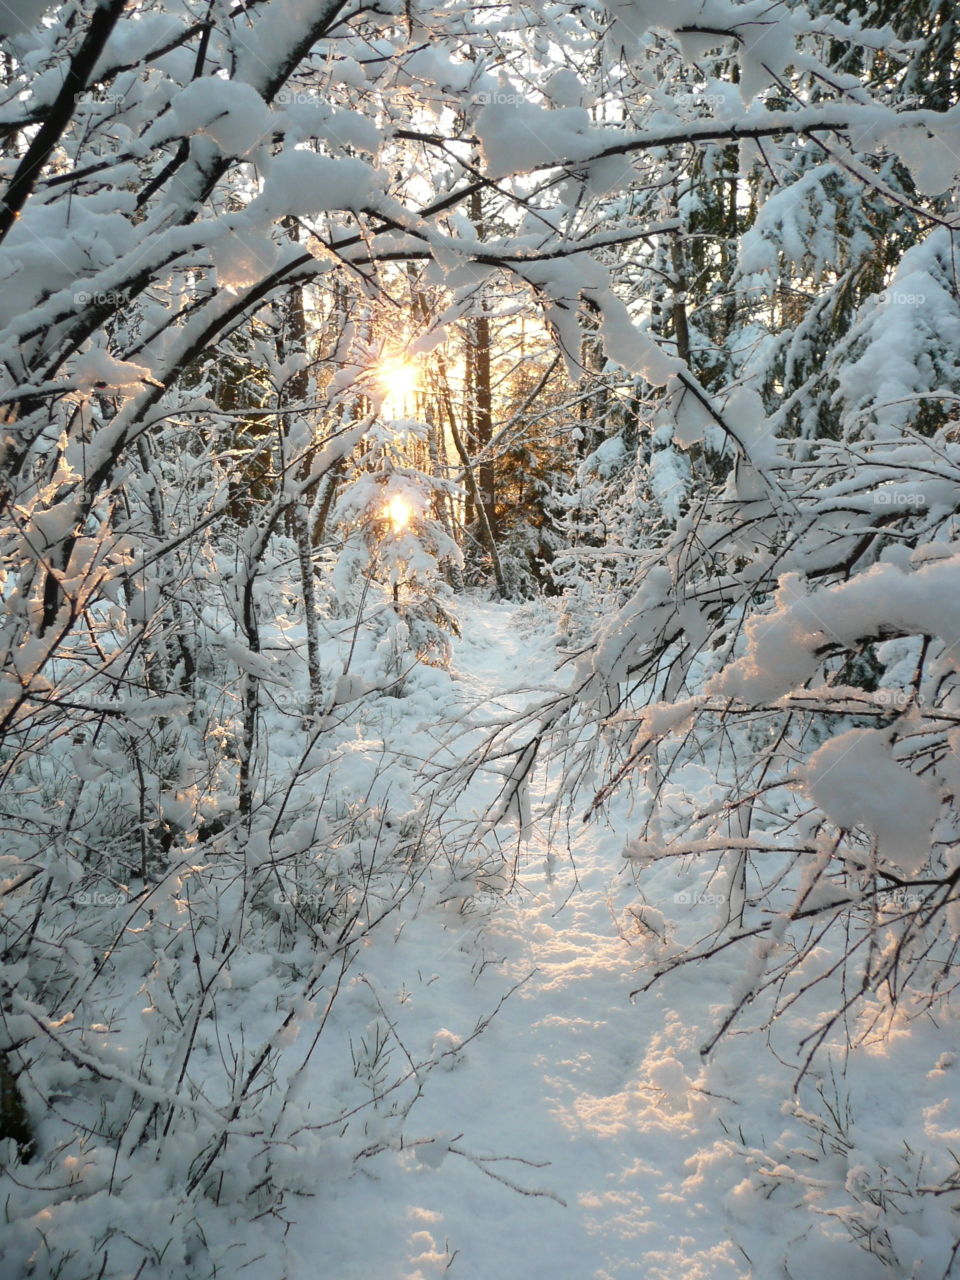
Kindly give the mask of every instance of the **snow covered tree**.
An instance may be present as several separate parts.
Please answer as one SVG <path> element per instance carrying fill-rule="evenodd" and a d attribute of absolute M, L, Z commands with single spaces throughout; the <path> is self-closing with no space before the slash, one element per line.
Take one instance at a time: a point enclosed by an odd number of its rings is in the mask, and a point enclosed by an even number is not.
<path fill-rule="evenodd" d="M 338 531 L 345 541 L 332 589 L 375 584 L 393 652 L 442 656 L 450 617 L 441 563 L 456 561 L 447 464 L 433 465 L 449 438 L 502 595 L 509 589 L 496 535 L 530 528 L 504 511 L 536 436 L 498 436 L 490 302 L 500 281 L 543 317 L 573 383 L 589 368 L 570 509 L 581 495 L 584 554 L 562 571 L 583 588 L 591 554 L 608 566 L 569 691 L 531 708 L 490 742 L 503 783 L 494 812 L 527 816 L 526 788 L 538 751 L 558 742 L 568 793 L 606 767 L 591 813 L 627 778 L 643 778 L 647 803 L 626 852 L 637 866 L 667 862 L 723 885 L 724 913 L 710 936 L 661 956 L 661 970 L 734 946 L 748 958 L 728 1017 L 815 998 L 811 1049 L 860 1009 L 881 1020 L 906 999 L 934 1011 L 948 989 L 956 948 L 956 396 L 960 317 L 954 261 L 959 140 L 953 15 L 938 5 L 770 6 L 763 0 L 454 5 L 279 0 L 235 6 L 40 0 L 0 14 L 4 83 L 0 101 L 0 553 L 0 781 L 5 827 L 0 1054 L 7 1167 L 32 1157 L 31 1181 L 13 1175 L 4 1202 L 21 1268 L 74 1280 L 172 1271 L 203 1277 L 231 1266 L 237 1232 L 209 1230 L 215 1205 L 242 1219 L 273 1211 L 304 1174 L 289 1152 L 356 1141 L 344 1163 L 403 1142 L 403 1119 L 443 1048 L 383 1082 L 379 1032 L 362 1058 L 371 1096 L 335 1104 L 318 1127 L 300 1107 L 302 1075 L 363 942 L 422 893 L 439 831 L 407 778 L 393 799 L 361 735 L 383 686 L 345 670 L 329 681 L 318 650 L 327 547 Z M 396 273 L 411 265 L 442 298 L 436 322 L 473 333 L 467 440 L 438 415 L 399 443 L 377 418 L 373 320 L 392 306 Z M 319 1005 L 317 1036 L 295 1070 L 281 1050 Z M 704 803 L 680 776 L 693 755 L 709 764 L 717 791 Z M 148 1222 L 122 1196 L 139 1178 L 156 1210 Z M 841 934 L 840 959 L 824 972 L 820 939 Z M 97 1197 L 97 1232 L 75 1225 Z M 35 1241 L 36 1214 L 60 1228 Z M 265 1011 L 247 1035 L 243 1005 Z"/>
<path fill-rule="evenodd" d="M 925 79 L 930 41 L 912 44 L 834 13 L 730 4 L 711 9 L 611 5 L 622 78 L 633 87 L 631 127 L 614 140 L 583 117 L 556 119 L 581 184 L 624 155 L 645 156 L 648 187 L 635 175 L 620 179 L 665 221 L 663 241 L 609 271 L 634 281 L 622 311 L 603 277 L 579 281 L 578 298 L 594 305 L 607 356 L 641 377 L 640 430 L 650 434 L 632 471 L 618 435 L 589 455 L 588 475 L 619 474 L 628 504 L 659 484 L 656 462 L 670 448 L 680 489 L 666 528 L 613 527 L 614 543 L 580 556 L 620 561 L 606 599 L 617 606 L 579 657 L 568 694 L 535 706 L 486 746 L 495 756 L 514 744 L 507 791 L 523 787 L 543 744 L 558 742 L 566 791 L 576 795 L 602 755 L 609 772 L 587 808 L 592 815 L 630 778 L 645 788 L 646 807 L 624 852 L 636 868 L 675 864 L 678 885 L 710 886 L 724 904 L 713 931 L 681 949 L 666 947 L 654 974 L 737 947 L 746 969 L 717 1035 L 754 1006 L 767 1023 L 797 1000 L 809 1001 L 813 1026 L 797 1066 L 862 1011 L 855 1040 L 909 999 L 912 1008 L 936 1008 L 950 993 L 958 900 L 951 652 L 957 625 L 940 604 L 956 571 L 955 402 L 960 386 L 954 355 L 960 306 L 954 265 L 954 183 L 960 166 L 956 110 L 915 109 L 902 87 Z M 681 770 L 694 759 L 708 765 L 716 787 L 712 801 L 684 788 Z M 551 134 L 540 128 L 526 158 L 534 167 Z M 821 966 L 823 939 L 836 940 L 840 953 Z M 866 64 L 882 69 L 868 89 L 861 77 Z M 628 329 L 628 308 L 647 335 Z"/>
<path fill-rule="evenodd" d="M 342 535 L 330 581 L 334 603 L 341 614 L 360 609 L 375 627 L 390 677 L 398 680 L 412 659 L 444 664 L 449 660 L 449 635 L 458 633 L 451 592 L 443 574 L 446 564 L 461 564 L 461 552 L 435 513 L 454 486 L 417 468 L 412 457 L 416 444 L 426 442 L 430 428 L 413 420 L 378 421 L 365 435 L 365 452 L 356 460 L 354 472 L 345 479 L 330 520 Z"/>

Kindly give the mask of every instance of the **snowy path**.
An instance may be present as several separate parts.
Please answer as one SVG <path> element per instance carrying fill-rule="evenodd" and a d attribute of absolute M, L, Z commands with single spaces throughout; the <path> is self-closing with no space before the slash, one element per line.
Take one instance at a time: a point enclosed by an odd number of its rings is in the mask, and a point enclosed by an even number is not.
<path fill-rule="evenodd" d="M 653 1280 L 732 1280 L 750 1273 L 732 1241 L 720 1201 L 727 1187 L 712 1184 L 708 1150 L 721 1133 L 711 1116 L 710 1100 L 694 1087 L 697 1029 L 669 1010 L 659 992 L 630 1004 L 640 959 L 634 922 L 627 909 L 637 890 L 620 873 L 623 835 L 597 826 L 574 843 L 578 888 L 565 849 L 558 851 L 554 875 L 547 877 L 542 836 L 536 835 L 520 856 L 520 888 L 492 911 L 481 936 L 485 966 L 476 984 L 469 977 L 477 931 L 465 928 L 463 919 L 420 918 L 406 928 L 407 947 L 418 947 L 422 987 L 403 994 L 406 1008 L 419 1006 L 424 1023 L 464 1035 L 514 981 L 527 979 L 450 1071 L 433 1071 L 406 1127 L 415 1136 L 436 1142 L 378 1158 L 348 1182 L 333 1184 L 314 1220 L 292 1205 L 291 1216 L 302 1218 L 287 1240 L 302 1261 L 291 1265 L 292 1280 L 325 1275 L 347 1280 L 428 1280 L 433 1277 L 601 1280 L 637 1276 Z M 455 661 L 466 700 L 490 699 L 516 682 L 553 679 L 550 654 L 531 651 L 512 606 L 474 605 Z M 473 1155 L 522 1157 L 546 1167 L 507 1162 L 487 1166 L 529 1190 L 540 1189 L 550 1196 L 523 1195 L 486 1177 L 464 1156 L 445 1150 L 447 1142 Z"/>

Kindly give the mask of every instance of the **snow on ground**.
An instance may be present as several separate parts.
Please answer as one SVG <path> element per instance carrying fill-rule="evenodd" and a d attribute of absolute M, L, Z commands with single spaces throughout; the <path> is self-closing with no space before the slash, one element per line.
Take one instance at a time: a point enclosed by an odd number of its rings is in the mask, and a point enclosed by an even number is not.
<path fill-rule="evenodd" d="M 407 921 L 396 945 L 405 949 L 404 975 L 416 955 L 419 984 L 379 993 L 386 1007 L 404 1015 L 408 1034 L 425 1042 L 462 1039 L 515 983 L 522 983 L 462 1054 L 431 1074 L 406 1124 L 408 1147 L 361 1160 L 356 1176 L 318 1189 L 316 1202 L 289 1207 L 296 1224 L 287 1236 L 292 1280 L 318 1276 L 423 1280 L 448 1273 L 460 1277 L 646 1277 L 650 1280 L 734 1280 L 751 1272 L 731 1237 L 722 1195 L 742 1178 L 730 1162 L 703 1170 L 704 1155 L 723 1134 L 713 1117 L 714 1101 L 696 1086 L 698 1027 L 656 991 L 633 1005 L 628 994 L 637 984 L 639 926 L 628 908 L 637 893 L 622 871 L 623 832 L 597 825 L 573 835 L 572 860 L 563 849 L 548 872 L 545 832 L 539 829 L 521 854 L 517 889 L 506 898 L 481 899 L 478 910 L 423 913 Z M 454 663 L 463 704 L 485 717 L 501 707 L 522 705 L 523 696 L 503 697 L 505 688 L 554 683 L 553 652 L 522 627 L 522 612 L 511 605 L 472 605 Z M 496 1177 L 508 1178 L 521 1192 L 485 1175 L 470 1156 Z M 687 983 L 688 1000 L 693 1008 L 703 994 Z"/>
<path fill-rule="evenodd" d="M 554 823 L 535 793 L 525 841 L 508 820 L 475 842 L 499 779 L 480 769 L 459 795 L 439 787 L 423 820 L 431 790 L 498 722 L 560 685 L 556 621 L 547 605 L 511 606 L 464 600 L 452 671 L 411 663 L 398 683 L 386 639 L 373 629 L 352 643 L 331 620 L 323 651 L 326 684 L 340 695 L 305 768 L 299 691 L 276 684 L 268 712 L 271 777 L 297 779 L 290 810 L 311 816 L 321 795 L 327 827 L 299 817 L 277 838 L 274 877 L 251 901 L 247 943 L 233 952 L 208 1016 L 197 1023 L 190 1070 L 204 1090 L 196 1128 L 161 1135 L 154 1154 L 123 1151 L 113 1195 L 114 1162 L 105 1147 L 88 1159 L 85 1193 L 46 1206 L 47 1182 L 16 1205 L 0 1248 L 0 1274 L 23 1274 L 40 1225 L 75 1261 L 30 1273 L 89 1279 L 108 1233 L 117 1275 L 128 1243 L 133 1276 L 151 1250 L 158 1278 L 196 1275 L 195 1257 L 265 1280 L 701 1280 L 946 1280 L 954 1273 L 960 1137 L 957 1038 L 944 1006 L 931 1013 L 905 996 L 893 1017 L 871 996 L 879 1033 L 847 1056 L 841 1026 L 794 1095 L 799 1042 L 823 1012 L 830 985 L 816 982 L 769 1030 L 762 998 L 743 1011 L 706 1063 L 700 1057 L 751 962 L 750 946 L 725 948 L 707 964 L 677 968 L 649 991 L 630 999 L 672 947 L 707 934 L 720 901 L 702 859 L 665 859 L 642 871 L 622 855 L 640 827 L 644 796 L 618 795 L 601 821 Z M 119 968 L 104 1004 L 101 1060 L 123 1068 L 128 1046 L 150 1054 L 150 1078 L 163 1081 L 176 1014 L 177 964 L 196 963 L 188 933 L 182 943 Z M 184 1221 L 182 1183 L 209 1134 L 204 1117 L 231 1097 L 230 1052 L 267 1064 L 259 1046 L 281 1046 L 230 1139 L 208 1198 L 195 1197 L 196 1219 Z M 225 853 L 190 900 L 211 917 L 196 933 L 198 951 L 218 957 L 235 905 L 235 868 Z M 302 636 L 277 607 L 277 627 L 263 632 L 280 672 L 302 683 Z M 708 801 L 716 786 L 706 757 L 676 764 L 667 783 Z M 356 946 L 333 947 L 350 903 L 357 904 Z M 833 963 L 829 937 L 812 952 L 805 980 Z M 508 894 L 492 875 L 501 854 L 517 874 Z M 68 1117 L 74 1125 L 101 1099 L 81 1093 Z M 255 1186 L 286 1188 L 280 1212 Z M 41 1140 L 64 1131 L 63 1118 L 50 1113 Z M 84 936 L 103 947 L 95 912 Z M 101 1104 L 127 1114 L 122 1090 Z"/>
<path fill-rule="evenodd" d="M 730 948 L 709 964 L 679 969 L 632 1001 L 662 943 L 710 923 L 715 898 L 696 889 L 697 865 L 657 864 L 637 884 L 622 854 L 639 821 L 627 795 L 615 800 L 604 822 L 571 823 L 552 843 L 542 807 L 533 806 L 532 837 L 518 849 L 507 823 L 497 833 L 509 858 L 517 854 L 517 881 L 511 893 L 476 892 L 463 865 L 450 868 L 450 894 L 410 896 L 355 960 L 304 1077 L 299 1099 L 305 1127 L 320 1127 L 315 1161 L 292 1156 L 305 1197 L 287 1199 L 288 1231 L 269 1218 L 263 1225 L 286 1280 L 429 1280 L 446 1274 L 464 1280 L 831 1280 L 946 1280 L 954 1266 L 956 1193 L 914 1192 L 950 1179 L 960 1119 L 952 1027 L 925 1016 L 900 1018 L 889 1035 L 847 1055 L 830 1045 L 793 1094 L 808 1006 L 764 1032 L 762 1008 L 740 1018 L 705 1064 L 698 1051 L 722 1018 L 749 956 Z M 357 729 L 357 758 L 379 759 L 390 776 L 424 758 L 450 763 L 481 738 L 483 726 L 557 684 L 555 629 L 545 607 L 466 603 L 452 673 L 418 667 L 400 698 L 381 700 L 377 721 Z M 472 829 L 495 794 L 496 778 L 477 774 L 454 808 L 436 817 L 448 832 Z M 688 763 L 683 783 L 710 792 L 709 768 Z M 460 706 L 460 734 L 445 740 L 439 730 Z M 339 1108 L 354 1114 L 343 1134 L 328 1120 Z M 353 1113 L 366 1086 L 368 1105 Z"/>

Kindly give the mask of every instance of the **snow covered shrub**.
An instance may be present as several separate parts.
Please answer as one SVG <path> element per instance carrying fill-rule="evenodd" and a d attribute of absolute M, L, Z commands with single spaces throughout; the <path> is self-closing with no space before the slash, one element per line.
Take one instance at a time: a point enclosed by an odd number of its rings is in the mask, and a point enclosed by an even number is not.
<path fill-rule="evenodd" d="M 797 1000 L 820 1001 L 820 1027 L 807 1041 L 811 1053 L 840 1019 L 855 1028 L 854 1012 L 870 991 L 887 995 L 891 1012 L 906 987 L 934 1007 L 949 995 L 949 968 L 957 947 L 956 774 L 951 724 L 958 689 L 950 652 L 958 630 L 952 604 L 957 566 L 952 472 L 957 448 L 951 423 L 928 440 L 914 437 L 909 444 L 865 439 L 815 448 L 809 467 L 817 490 L 805 488 L 803 470 L 766 479 L 769 497 L 749 519 L 756 551 L 748 573 L 743 570 L 743 503 L 708 498 L 681 520 L 665 554 L 647 556 L 632 600 L 604 625 L 600 639 L 580 660 L 571 692 L 579 712 L 604 724 L 602 738 L 581 741 L 582 768 L 596 749 L 610 754 L 612 783 L 632 775 L 644 781 L 649 800 L 625 854 L 640 871 L 661 862 L 711 866 L 704 878 L 727 904 L 711 930 L 665 960 L 657 973 L 738 945 L 752 955 L 721 1031 L 752 1003 L 774 1016 Z M 707 763 L 723 798 L 708 801 L 678 784 L 681 769 L 694 761 Z M 827 964 L 821 946 L 837 925 L 841 955 Z M 882 504 L 877 500 L 908 491 L 917 497 L 914 504 Z M 541 724 L 569 712 L 559 703 L 538 712 Z M 599 790 L 590 809 L 602 806 L 611 788 Z M 636 691 L 650 701 L 645 709 L 632 705 Z M 834 994 L 809 994 L 822 981 Z"/>
<path fill-rule="evenodd" d="M 947 1135 L 935 1125 L 919 1140 L 917 1090 L 928 1096 L 928 1081 L 949 1073 L 950 1057 L 944 1054 L 929 1073 L 909 1082 L 887 1062 L 869 1094 L 850 1095 L 856 1086 L 843 1075 L 829 1071 L 804 1091 L 806 1098 L 793 1097 L 782 1105 L 784 1129 L 765 1147 L 738 1145 L 735 1149 L 747 1168 L 747 1178 L 733 1190 L 728 1202 L 736 1220 L 746 1226 L 750 1219 L 749 1206 L 755 1195 L 764 1198 L 766 1214 L 775 1214 L 787 1229 L 773 1234 L 759 1248 L 752 1240 L 745 1245 L 758 1272 L 783 1268 L 788 1275 L 803 1275 L 819 1265 L 856 1275 L 941 1280 L 951 1274 L 957 1250 L 955 1234 L 940 1207 L 955 1207 L 960 1190 L 960 1163 Z M 851 1244 L 870 1256 L 870 1263 L 849 1256 Z M 946 1110 L 943 1099 L 931 1108 L 938 1117 Z M 906 1124 L 912 1137 L 902 1136 Z"/>
<path fill-rule="evenodd" d="M 763 1027 L 796 1005 L 812 1020 L 797 1062 L 799 1071 L 835 1036 L 858 1042 L 905 997 L 945 1016 L 960 933 L 955 662 L 958 511 L 957 345 L 960 338 L 953 189 L 958 173 L 953 117 L 933 110 L 911 121 L 899 77 L 879 77 L 870 106 L 812 144 L 804 111 L 845 114 L 838 97 L 821 95 L 834 60 L 860 57 L 865 43 L 829 9 L 778 11 L 757 52 L 750 6 L 730 5 L 692 55 L 696 18 L 621 6 L 614 26 L 637 101 L 624 107 L 640 137 L 671 127 L 692 145 L 651 166 L 652 188 L 600 201 L 613 225 L 627 213 L 667 218 L 674 232 L 579 290 L 590 316 L 589 338 L 623 374 L 581 469 L 584 536 L 559 562 L 574 620 L 593 595 L 594 633 L 578 644 L 568 689 L 531 706 L 482 749 L 508 755 L 509 793 L 519 796 L 539 753 L 555 749 L 570 798 L 601 771 L 586 816 L 599 813 L 619 786 L 635 783 L 643 796 L 625 853 L 641 885 L 676 867 L 676 890 L 688 879 L 723 900 L 713 918 L 694 921 L 643 978 L 731 952 L 741 957 L 742 974 L 704 1049 L 752 1014 Z M 866 44 L 916 71 L 933 47 L 912 39 L 922 22 L 910 11 L 900 39 L 888 28 L 873 30 Z M 691 83 L 723 108 L 711 115 Z M 763 131 L 748 142 L 750 110 Z"/>
<path fill-rule="evenodd" d="M 35 1143 L 36 1162 L 18 1168 L 16 1151 L 6 1152 L 6 1256 L 24 1273 L 86 1280 L 94 1270 L 121 1277 L 144 1265 L 163 1274 L 215 1275 L 233 1251 L 247 1249 L 244 1221 L 275 1209 L 286 1194 L 310 1190 L 320 1168 L 349 1169 L 386 1125 L 401 1125 L 431 1066 L 427 1053 L 412 1085 L 404 1064 L 391 1065 L 382 1125 L 364 1121 L 381 1094 L 359 1080 L 356 1095 L 325 1098 L 321 1115 L 304 1116 L 296 1099 L 300 1077 L 327 1028 L 331 1069 L 350 1077 L 348 1027 L 371 1016 L 366 1006 L 341 1019 L 332 1013 L 345 971 L 385 918 L 415 913 L 435 849 L 424 836 L 424 818 L 396 769 L 378 785 L 382 752 L 357 749 L 346 686 L 323 729 L 284 725 L 282 708 L 263 707 L 264 729 L 283 763 L 254 769 L 254 802 L 248 822 L 237 820 L 235 769 L 215 776 L 233 784 L 233 796 L 218 796 L 225 824 L 204 837 L 182 809 L 178 834 L 141 876 L 136 839 L 124 843 L 123 812 L 111 843 L 111 794 L 88 779 L 79 805 L 68 787 L 64 827 L 41 826 L 32 805 L 37 787 L 23 787 L 19 823 L 51 846 L 14 862 L 3 914 L 2 1037 L 5 1133 L 23 1161 Z M 305 1043 L 291 1057 L 298 1029 Z"/>
<path fill-rule="evenodd" d="M 683 965 L 706 964 L 730 977 L 729 998 L 701 1042 L 707 1057 L 729 1033 L 771 1038 L 801 1080 L 833 1053 L 869 1077 L 872 1050 L 927 1016 L 951 1033 L 960 931 L 960 845 L 957 669 L 960 489 L 956 184 L 959 166 L 955 117 L 943 105 L 911 118 L 915 90 L 954 82 L 952 59 L 931 52 L 955 45 L 954 17 L 877 4 L 860 13 L 902 27 L 852 31 L 833 5 L 768 10 L 758 39 L 754 6 L 714 6 L 708 30 L 695 6 L 617 5 L 611 36 L 623 60 L 623 109 L 649 157 L 648 189 L 635 181 L 616 213 L 668 219 L 674 233 L 610 266 L 638 332 L 627 342 L 625 317 L 601 287 L 581 286 L 597 339 L 622 370 L 623 398 L 642 377 L 627 465 L 616 486 L 633 508 L 618 528 L 597 502 L 603 476 L 588 477 L 584 544 L 561 558 L 571 617 L 579 622 L 594 564 L 602 567 L 590 634 L 574 646 L 567 686 L 494 728 L 473 761 L 494 760 L 504 780 L 494 817 L 519 806 L 539 756 L 555 761 L 559 791 L 588 818 L 602 815 L 620 788 L 637 790 L 624 857 L 666 927 L 638 975 L 636 996 Z M 835 93 L 839 66 L 876 70 L 889 56 L 899 71 L 875 77 L 851 116 Z M 851 1210 L 866 1224 L 870 1198 L 888 1183 L 868 1175 L 869 1196 Z M 618 453 L 619 430 L 589 456 Z M 880 1244 L 893 1223 L 879 1222 L 870 1243 Z"/>
<path fill-rule="evenodd" d="M 957 496 L 955 211 L 949 191 L 958 174 L 953 45 L 943 6 L 898 6 L 923 38 L 825 7 L 746 3 L 676 4 L 473 6 L 301 4 L 183 6 L 77 0 L 0 7 L 2 172 L 0 203 L 0 782 L 2 790 L 0 1050 L 7 1115 L 3 1196 L 7 1253 L 18 1273 L 75 1280 L 182 1275 L 198 1280 L 262 1264 L 255 1223 L 330 1169 L 340 1177 L 368 1152 L 396 1149 L 426 1073 L 457 1046 L 408 1051 L 360 962 L 387 931 L 386 955 L 424 902 L 433 852 L 429 802 L 413 793 L 411 723 L 381 695 L 422 659 L 442 664 L 454 622 L 443 570 L 458 552 L 435 507 L 450 481 L 428 476 L 421 427 L 373 421 L 369 352 L 398 274 L 410 271 L 404 329 L 423 319 L 423 290 L 444 293 L 437 326 L 468 325 L 475 343 L 471 439 L 456 445 L 465 484 L 481 448 L 471 503 L 496 570 L 493 403 L 486 282 L 500 274 L 553 326 L 559 363 L 578 377 L 581 346 L 605 353 L 609 397 L 580 416 L 584 454 L 643 467 L 617 486 L 618 508 L 585 513 L 579 586 L 598 550 L 609 597 L 589 597 L 600 628 L 578 652 L 570 689 L 494 726 L 499 814 L 529 824 L 528 780 L 542 745 L 558 741 L 569 793 L 608 767 L 591 811 L 631 775 L 648 787 L 628 852 L 634 864 L 718 875 L 722 912 L 660 969 L 734 949 L 743 970 L 721 1030 L 752 1008 L 766 1024 L 796 1003 L 812 1022 L 805 1051 L 847 1033 L 861 1039 L 911 1008 L 944 1015 L 957 946 Z M 341 536 L 332 589 L 355 625 L 322 647 L 315 544 Z M 436 717 L 443 670 L 419 668 L 408 689 Z M 692 762 L 713 775 L 709 793 L 678 772 Z M 553 77 L 561 43 L 583 74 Z M 537 375 L 521 394 L 522 419 L 547 382 Z M 302 1096 L 317 1054 L 317 1098 Z"/>
<path fill-rule="evenodd" d="M 345 1079 L 351 1080 L 347 1036 L 331 1019 L 343 973 L 361 945 L 406 899 L 431 860 L 409 796 L 397 816 L 340 780 L 347 816 L 330 804 L 337 755 L 316 759 L 317 737 L 334 738 L 347 698 L 327 700 L 333 723 L 320 717 L 315 611 L 304 597 L 313 583 L 310 540 L 291 516 L 317 497 L 366 429 L 364 421 L 342 424 L 336 389 L 322 403 L 328 418 L 304 416 L 307 335 L 284 323 L 295 247 L 270 196 L 246 225 L 240 209 L 256 201 L 241 159 L 275 123 L 267 101 L 281 84 L 224 79 L 204 26 L 186 60 L 164 12 L 144 16 L 139 6 L 78 4 L 5 41 L 7 147 L 0 235 L 3 456 L 0 477 L 0 789 L 2 793 L 0 1039 L 5 1264 L 17 1274 L 76 1280 L 144 1275 L 210 1277 L 258 1255 L 253 1222 L 326 1167 L 348 1171 L 368 1135 L 353 1135 L 336 1098 L 324 1100 L 328 1142 L 315 1137 L 292 1099 L 325 1027 Z M 271 47 L 285 69 L 287 44 L 320 39 L 333 15 L 299 15 Z M 138 140 L 133 169 L 124 170 L 115 145 L 119 136 Z M 54 142 L 43 157 L 29 147 L 43 119 Z M 99 58 L 109 97 L 84 85 Z M 286 1057 L 299 1026 L 310 1028 L 297 1061 Z M 216 344 L 244 325 L 245 341 L 218 354 Z M 44 86 L 31 69 L 42 65 L 55 77 Z"/>
<path fill-rule="evenodd" d="M 358 461 L 354 474 L 345 482 L 331 518 L 343 537 L 331 581 L 339 612 L 361 609 L 377 636 L 386 674 L 398 682 L 412 659 L 445 666 L 449 659 L 449 634 L 459 634 L 450 589 L 444 578 L 444 566 L 463 562 L 459 550 L 437 517 L 435 504 L 450 486 L 420 470 L 412 461 L 417 444 L 425 438 L 427 427 L 407 420 L 378 423 L 367 433 L 365 453 Z"/>

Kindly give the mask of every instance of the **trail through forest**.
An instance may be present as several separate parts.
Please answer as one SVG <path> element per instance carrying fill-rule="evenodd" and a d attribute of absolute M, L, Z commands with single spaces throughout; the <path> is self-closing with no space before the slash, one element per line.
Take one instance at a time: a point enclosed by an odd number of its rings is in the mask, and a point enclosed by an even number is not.
<path fill-rule="evenodd" d="M 450 4 L 283 0 L 235 5 L 181 0 L 6 0 L 0 22 L 0 1275 L 33 1280 L 501 1280 L 960 1280 L 960 1060 L 956 1020 L 960 904 L 960 4 L 706 0 Z"/>
<path fill-rule="evenodd" d="M 552 848 L 534 807 L 534 837 L 519 849 L 517 884 L 510 896 L 482 895 L 478 913 L 422 916 L 407 922 L 403 936 L 422 958 L 419 989 L 379 992 L 380 999 L 413 1006 L 426 1031 L 438 1024 L 452 1041 L 488 1015 L 495 993 L 521 984 L 447 1071 L 435 1071 L 410 1117 L 405 1150 L 376 1155 L 350 1180 L 288 1210 L 297 1223 L 288 1238 L 295 1280 L 318 1274 L 311 1259 L 324 1257 L 323 1276 L 421 1280 L 447 1273 L 461 1277 L 596 1278 L 643 1276 L 655 1280 L 735 1278 L 749 1273 L 729 1234 L 728 1220 L 705 1156 L 718 1135 L 712 1100 L 696 1086 L 696 990 L 687 986 L 690 1009 L 668 1008 L 660 992 L 630 1003 L 641 954 L 638 922 L 629 909 L 637 891 L 623 871 L 621 822 L 571 830 L 570 846 Z M 502 691 L 555 683 L 554 654 L 537 623 L 514 605 L 471 604 L 455 656 L 455 686 L 472 721 L 482 721 L 531 697 Z M 478 804 L 478 787 L 463 802 Z M 464 952 L 474 948 L 472 974 Z M 508 1178 L 519 1191 L 493 1179 Z"/>

